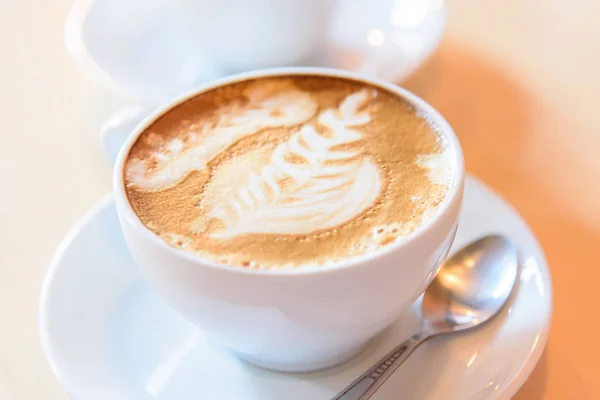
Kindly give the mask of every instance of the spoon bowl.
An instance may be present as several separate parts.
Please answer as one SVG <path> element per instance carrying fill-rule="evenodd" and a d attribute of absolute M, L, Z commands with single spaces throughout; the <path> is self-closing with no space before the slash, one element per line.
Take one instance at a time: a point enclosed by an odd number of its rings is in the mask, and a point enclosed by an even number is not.
<path fill-rule="evenodd" d="M 491 235 L 480 239 L 468 245 L 456 253 L 446 261 L 436 277 L 424 293 L 422 305 L 422 310 L 424 329 L 432 331 L 436 334 L 459 331 L 473 327 L 486 321 L 498 313 L 510 296 L 518 276 L 518 260 L 516 246 L 508 239 L 499 235 Z"/>

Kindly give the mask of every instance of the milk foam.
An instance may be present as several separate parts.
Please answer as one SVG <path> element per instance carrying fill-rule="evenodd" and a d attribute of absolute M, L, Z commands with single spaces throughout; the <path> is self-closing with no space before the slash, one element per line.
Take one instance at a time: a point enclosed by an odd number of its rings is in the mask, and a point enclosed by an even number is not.
<path fill-rule="evenodd" d="M 455 164 L 453 154 L 449 150 L 447 145 L 442 153 L 436 154 L 421 155 L 417 157 L 416 163 L 428 170 L 428 178 L 434 183 L 440 185 L 451 186 L 455 175 Z"/>

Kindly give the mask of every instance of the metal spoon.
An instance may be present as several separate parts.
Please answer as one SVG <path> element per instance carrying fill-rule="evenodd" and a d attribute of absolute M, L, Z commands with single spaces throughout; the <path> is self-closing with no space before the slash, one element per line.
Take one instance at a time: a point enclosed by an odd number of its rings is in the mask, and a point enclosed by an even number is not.
<path fill-rule="evenodd" d="M 422 312 L 423 318 L 421 331 L 394 349 L 367 371 L 339 393 L 333 400 L 365 400 L 370 398 L 408 357 L 415 349 L 428 339 L 436 335 L 460 331 L 478 326 L 496 315 L 509 298 L 516 281 L 518 273 L 518 260 L 516 247 L 507 237 L 492 235 L 477 240 L 455 253 L 452 257 L 445 261 L 436 277 L 425 291 L 422 304 Z"/>

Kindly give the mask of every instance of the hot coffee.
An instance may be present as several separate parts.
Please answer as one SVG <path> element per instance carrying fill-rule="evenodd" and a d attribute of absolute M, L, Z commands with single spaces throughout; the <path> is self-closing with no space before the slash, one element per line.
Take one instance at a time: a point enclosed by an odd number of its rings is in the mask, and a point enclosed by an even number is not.
<path fill-rule="evenodd" d="M 169 244 L 223 264 L 255 268 L 326 266 L 374 252 L 401 241 L 430 219 L 447 196 L 455 175 L 455 158 L 442 134 L 419 110 L 399 96 L 379 87 L 351 79 L 304 75 L 252 79 L 233 83 L 198 94 L 175 106 L 153 122 L 141 133 L 129 151 L 123 172 L 127 195 L 132 208 L 146 226 Z"/>

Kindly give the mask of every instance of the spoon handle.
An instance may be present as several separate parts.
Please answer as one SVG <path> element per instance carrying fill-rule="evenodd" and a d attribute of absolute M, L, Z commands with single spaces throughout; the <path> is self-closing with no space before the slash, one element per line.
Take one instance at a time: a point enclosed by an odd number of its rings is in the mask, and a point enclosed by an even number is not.
<path fill-rule="evenodd" d="M 370 398 L 396 370 L 423 341 L 429 337 L 423 332 L 414 335 L 391 351 L 368 370 L 340 392 L 337 396 L 330 400 L 366 400 Z"/>

